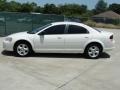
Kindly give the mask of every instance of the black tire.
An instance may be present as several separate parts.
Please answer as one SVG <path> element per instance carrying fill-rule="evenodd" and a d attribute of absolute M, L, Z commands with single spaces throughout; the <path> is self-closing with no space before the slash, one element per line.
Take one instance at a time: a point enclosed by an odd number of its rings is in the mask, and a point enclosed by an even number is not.
<path fill-rule="evenodd" d="M 15 46 L 14 46 L 14 51 L 17 57 L 18 56 L 18 57 L 26 57 L 29 56 L 32 53 L 32 49 L 29 43 L 26 42 L 19 42 L 15 44 Z M 22 46 L 22 45 L 25 45 L 26 51 L 24 49 L 23 52 L 25 52 L 25 54 L 22 54 L 22 50 L 21 50 L 21 55 L 19 51 L 20 51 L 19 47 L 20 47 L 20 45 Z M 22 47 L 21 47 L 22 48 Z M 27 49 L 28 49 L 28 50 Z"/>
<path fill-rule="evenodd" d="M 90 59 L 98 59 L 100 56 L 102 52 L 102 48 L 101 45 L 97 44 L 91 44 L 87 46 L 84 53 L 85 56 Z M 92 51 L 92 49 L 93 49 L 93 50 Z M 95 50 L 94 51 L 94 49 L 95 49 Z"/>

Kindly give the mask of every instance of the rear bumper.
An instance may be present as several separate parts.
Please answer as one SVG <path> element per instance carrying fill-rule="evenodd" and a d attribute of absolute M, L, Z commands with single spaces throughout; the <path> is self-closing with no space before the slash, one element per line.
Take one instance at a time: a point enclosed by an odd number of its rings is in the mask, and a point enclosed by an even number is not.
<path fill-rule="evenodd" d="M 108 52 L 113 50 L 114 48 L 115 50 L 115 41 L 113 40 L 112 42 L 107 45 L 108 46 L 104 48 L 103 52 Z"/>
<path fill-rule="evenodd" d="M 113 50 L 114 49 L 116 48 L 114 47 L 110 47 L 112 48 L 105 48 L 103 52 L 108 52 Z"/>

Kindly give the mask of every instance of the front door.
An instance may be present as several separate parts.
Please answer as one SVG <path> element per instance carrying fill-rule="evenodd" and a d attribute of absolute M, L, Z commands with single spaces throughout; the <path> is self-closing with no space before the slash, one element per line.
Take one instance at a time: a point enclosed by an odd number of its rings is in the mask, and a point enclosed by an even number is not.
<path fill-rule="evenodd" d="M 38 35 L 35 37 L 38 39 L 35 40 L 36 46 L 36 51 L 39 52 L 45 52 L 46 53 L 47 52 L 49 53 L 53 52 L 54 53 L 59 52 L 63 52 L 64 48 L 64 39 L 65 41 L 64 37 L 64 33 L 65 27 L 67 25 L 54 25 L 56 26 L 52 26 L 48 28 L 43 31 Z"/>

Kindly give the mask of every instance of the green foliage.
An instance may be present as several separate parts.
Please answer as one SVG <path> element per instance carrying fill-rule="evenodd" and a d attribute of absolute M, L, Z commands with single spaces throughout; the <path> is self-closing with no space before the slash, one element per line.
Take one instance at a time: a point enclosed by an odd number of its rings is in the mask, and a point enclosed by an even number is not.
<path fill-rule="evenodd" d="M 34 12 L 41 13 L 43 12 L 43 8 L 39 6 L 37 6 L 36 8 L 35 6 Z"/>
<path fill-rule="evenodd" d="M 107 9 L 107 3 L 103 0 L 99 0 L 95 7 L 94 12 L 96 14 L 98 14 L 106 11 Z"/>
<path fill-rule="evenodd" d="M 5 11 L 6 9 L 6 2 L 7 4 L 6 0 L 0 0 L 0 11 Z"/>
<path fill-rule="evenodd" d="M 21 8 L 21 4 L 14 1 L 10 1 L 12 2 L 6 3 L 6 11 L 13 12 L 19 12 Z"/>
<path fill-rule="evenodd" d="M 116 4 L 114 3 L 109 6 L 109 10 L 111 10 L 119 14 L 120 14 L 120 4 Z"/>
<path fill-rule="evenodd" d="M 0 11 L 4 11 L 15 12 L 34 12 L 48 14 L 57 14 L 61 15 L 70 16 L 79 17 L 85 13 L 88 14 L 86 13 L 87 11 L 87 7 L 86 5 L 72 4 L 59 5 L 57 6 L 54 4 L 46 4 L 42 7 L 37 5 L 37 4 L 33 2 L 34 3 L 27 3 L 29 2 L 25 3 L 21 4 L 21 3 L 15 1 L 11 1 L 9 2 L 6 0 L 0 0 Z"/>
<path fill-rule="evenodd" d="M 25 3 L 21 5 L 20 12 L 32 12 L 34 8 L 33 7 L 32 2 L 31 4 L 29 3 Z"/>
<path fill-rule="evenodd" d="M 6 0 L 0 0 L 0 11 L 16 12 L 33 12 L 40 13 L 49 14 L 53 14 L 64 15 L 68 17 L 75 17 L 79 18 L 83 17 L 85 21 L 86 20 L 88 19 L 92 16 L 96 14 L 102 13 L 103 12 L 107 10 L 111 10 L 119 14 L 120 14 L 120 4 L 114 4 L 116 3 L 109 5 L 109 8 L 107 8 L 107 3 L 103 0 L 99 0 L 95 7 L 96 8 L 92 10 L 88 10 L 87 6 L 86 5 L 72 4 L 57 5 L 53 4 L 46 4 L 43 6 L 39 6 L 35 3 L 34 2 L 30 3 L 26 2 L 28 3 L 24 3 L 22 4 L 18 2 L 14 1 L 9 1 L 9 2 Z"/>
<path fill-rule="evenodd" d="M 75 16 L 80 15 L 86 12 L 87 10 L 87 6 L 83 5 L 73 4 L 64 4 L 66 5 L 61 5 L 59 6 L 60 10 L 61 13 L 67 16 Z"/>
<path fill-rule="evenodd" d="M 58 7 L 54 4 L 45 4 L 44 6 L 43 13 L 48 14 L 59 14 Z"/>

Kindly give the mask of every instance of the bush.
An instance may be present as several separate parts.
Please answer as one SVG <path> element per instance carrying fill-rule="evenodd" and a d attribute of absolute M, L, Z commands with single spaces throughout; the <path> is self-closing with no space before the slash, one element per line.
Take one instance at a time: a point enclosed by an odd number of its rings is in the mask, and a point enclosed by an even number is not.
<path fill-rule="evenodd" d="M 115 25 L 113 24 L 109 24 L 101 23 L 97 23 L 91 20 L 87 20 L 89 21 L 84 22 L 85 24 L 92 27 L 105 28 L 109 28 L 114 29 L 112 28 L 119 29 L 120 29 L 120 24 Z"/>
<path fill-rule="evenodd" d="M 84 23 L 89 26 L 95 27 L 96 24 L 97 23 L 91 20 L 89 20 L 85 22 Z"/>

